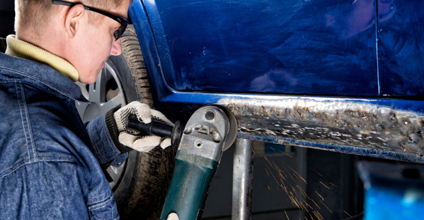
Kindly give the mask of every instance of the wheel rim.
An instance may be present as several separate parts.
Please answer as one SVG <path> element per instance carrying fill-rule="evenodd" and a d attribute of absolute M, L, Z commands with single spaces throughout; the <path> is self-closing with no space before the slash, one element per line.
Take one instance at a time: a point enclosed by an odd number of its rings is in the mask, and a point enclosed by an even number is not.
<path fill-rule="evenodd" d="M 88 85 L 78 82 L 77 83 L 86 99 L 90 101 L 90 104 L 76 102 L 76 107 L 80 116 L 84 122 L 92 120 L 102 115 L 104 115 L 110 110 L 118 106 L 124 106 L 127 104 L 124 92 L 116 71 L 108 62 L 105 62 L 105 66 L 98 75 L 96 82 Z M 119 166 L 120 167 L 110 166 L 106 169 L 112 180 L 109 184 L 112 189 L 115 188 L 123 176 L 126 164 L 126 161 Z"/>

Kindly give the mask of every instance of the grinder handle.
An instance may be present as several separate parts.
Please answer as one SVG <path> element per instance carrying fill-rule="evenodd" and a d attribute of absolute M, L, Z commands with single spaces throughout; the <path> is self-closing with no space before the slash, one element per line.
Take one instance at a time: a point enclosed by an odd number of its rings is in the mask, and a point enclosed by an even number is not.
<path fill-rule="evenodd" d="M 171 138 L 171 144 L 177 144 L 182 134 L 182 128 L 180 125 L 179 121 L 176 121 L 174 126 L 165 123 L 160 121 L 154 120 L 147 124 L 138 120 L 136 116 L 137 115 L 131 115 L 128 117 L 127 126 L 129 128 L 134 129 L 138 131 L 142 134 L 155 135 L 162 137 L 167 137 Z"/>
<path fill-rule="evenodd" d="M 147 124 L 138 120 L 136 115 L 131 114 L 128 118 L 127 125 L 128 128 L 131 128 L 141 132 L 147 133 L 151 135 L 156 135 L 162 137 L 171 137 L 172 135 L 173 126 L 167 124 L 159 121 L 153 120 L 149 123 Z"/>

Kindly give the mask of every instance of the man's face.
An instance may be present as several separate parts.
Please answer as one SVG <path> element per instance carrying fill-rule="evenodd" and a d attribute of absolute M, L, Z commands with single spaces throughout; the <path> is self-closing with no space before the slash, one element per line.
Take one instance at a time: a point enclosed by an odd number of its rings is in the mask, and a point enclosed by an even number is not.
<path fill-rule="evenodd" d="M 86 10 L 85 12 L 87 17 L 86 21 L 89 22 L 88 25 L 81 25 L 81 31 L 77 38 L 78 42 L 77 47 L 79 48 L 74 48 L 76 52 L 73 57 L 72 63 L 79 73 L 79 81 L 83 83 L 90 84 L 95 82 L 99 73 L 104 66 L 104 64 L 110 55 L 117 56 L 121 54 L 121 43 L 120 39 L 116 40 L 113 35 L 116 29 L 120 27 L 120 24 L 116 21 L 108 17 L 101 15 L 97 15 L 102 17 L 100 22 L 92 22 L 88 21 L 88 18 L 93 16 L 87 16 L 88 13 L 96 13 Z M 124 0 L 119 7 L 108 10 L 107 12 L 125 18 L 129 17 L 127 13 L 130 0 Z"/>

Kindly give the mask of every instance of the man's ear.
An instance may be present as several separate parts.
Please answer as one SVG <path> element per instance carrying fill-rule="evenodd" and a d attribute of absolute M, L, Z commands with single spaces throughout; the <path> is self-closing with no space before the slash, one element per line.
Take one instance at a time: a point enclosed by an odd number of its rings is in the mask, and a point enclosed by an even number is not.
<path fill-rule="evenodd" d="M 85 19 L 85 10 L 83 6 L 84 5 L 79 4 L 70 8 L 67 12 L 65 16 L 65 28 L 67 33 L 70 38 L 74 38 L 77 33 L 81 27 L 81 25 L 84 25 Z"/>

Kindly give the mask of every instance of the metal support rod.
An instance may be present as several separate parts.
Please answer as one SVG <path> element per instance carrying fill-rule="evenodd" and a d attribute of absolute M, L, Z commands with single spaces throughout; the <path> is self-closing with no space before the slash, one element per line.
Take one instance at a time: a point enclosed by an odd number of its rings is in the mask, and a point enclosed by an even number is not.
<path fill-rule="evenodd" d="M 251 212 L 252 190 L 253 166 L 253 153 L 252 149 L 253 145 L 253 141 L 246 139 L 237 138 L 235 146 L 233 165 L 233 175 L 232 198 L 232 220 L 247 220 L 251 219 Z"/>

